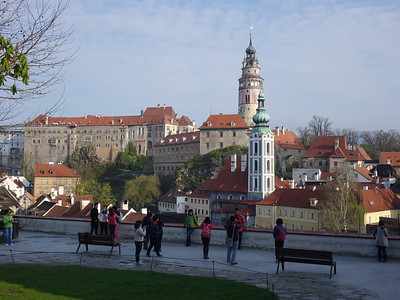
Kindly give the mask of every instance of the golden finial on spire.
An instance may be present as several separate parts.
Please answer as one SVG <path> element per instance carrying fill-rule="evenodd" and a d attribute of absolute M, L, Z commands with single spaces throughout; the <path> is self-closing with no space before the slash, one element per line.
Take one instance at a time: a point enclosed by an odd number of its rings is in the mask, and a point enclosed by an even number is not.
<path fill-rule="evenodd" d="M 249 33 L 250 37 L 250 44 L 252 44 L 252 40 L 251 37 L 252 31 L 254 27 L 252 26 L 250 26 L 249 29 L 250 29 Z"/>

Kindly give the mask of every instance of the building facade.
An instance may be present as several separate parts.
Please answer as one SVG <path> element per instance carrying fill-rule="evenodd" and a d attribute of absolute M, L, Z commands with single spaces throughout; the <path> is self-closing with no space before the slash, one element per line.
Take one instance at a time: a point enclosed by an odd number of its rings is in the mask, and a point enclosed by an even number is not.
<path fill-rule="evenodd" d="M 51 162 L 60 163 L 68 159 L 76 151 L 83 148 L 89 148 L 92 156 L 96 155 L 101 162 L 113 162 L 118 154 L 123 151 L 129 142 L 133 143 L 139 155 L 153 155 L 153 146 L 167 135 L 196 130 L 194 123 L 189 124 L 188 118 L 184 116 L 178 119 L 177 115 L 171 107 L 158 107 L 148 107 L 140 116 L 108 116 L 88 115 L 84 117 L 52 117 L 41 115 L 36 118 L 25 126 L 25 144 L 24 155 L 26 172 L 33 171 L 35 164 Z"/>
<path fill-rule="evenodd" d="M 210 115 L 200 128 L 200 154 L 205 154 L 218 149 L 233 145 L 248 146 L 248 135 L 247 137 L 248 127 L 240 116 L 235 114 L 219 114 L 217 115 Z"/>
<path fill-rule="evenodd" d="M 71 196 L 76 193 L 76 188 L 80 180 L 80 176 L 73 170 L 64 165 L 60 164 L 37 164 L 35 168 L 34 177 L 34 196 L 38 197 L 44 194 L 63 195 Z"/>
<path fill-rule="evenodd" d="M 22 129 L 18 130 L 14 129 L 6 129 L 0 131 L 0 172 L 6 173 L 7 175 L 16 176 L 23 174 L 23 168 L 24 146 L 24 132 Z"/>
<path fill-rule="evenodd" d="M 172 174 L 187 161 L 193 157 L 200 154 L 200 134 L 199 130 L 194 132 L 190 132 L 173 135 L 169 135 L 154 145 L 154 153 L 153 157 L 154 173 L 157 174 Z"/>

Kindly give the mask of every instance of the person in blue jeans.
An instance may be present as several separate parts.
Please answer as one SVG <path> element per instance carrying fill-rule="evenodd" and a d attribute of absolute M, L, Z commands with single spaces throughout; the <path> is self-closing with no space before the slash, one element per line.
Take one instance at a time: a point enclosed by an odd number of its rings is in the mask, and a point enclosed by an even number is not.
<path fill-rule="evenodd" d="M 12 241 L 12 237 L 13 223 L 14 222 L 13 217 L 11 214 L 13 212 L 10 210 L 8 210 L 6 214 L 3 218 L 4 227 L 6 232 L 6 246 L 11 245 L 13 245 Z"/>
<path fill-rule="evenodd" d="M 232 239 L 232 243 L 228 243 L 227 256 L 227 263 L 233 265 L 237 264 L 236 259 L 236 253 L 238 248 L 239 240 L 239 234 L 238 230 L 243 227 L 243 225 L 239 223 L 238 219 L 234 216 L 230 216 L 229 222 L 228 223 L 224 225 L 227 234 L 227 238 Z"/>
<path fill-rule="evenodd" d="M 193 211 L 192 209 L 189 209 L 187 215 L 185 219 L 184 226 L 187 230 L 187 233 L 186 246 L 190 246 L 191 244 L 191 236 L 194 230 L 194 229 L 199 227 L 198 221 L 196 216 L 194 216 Z"/>

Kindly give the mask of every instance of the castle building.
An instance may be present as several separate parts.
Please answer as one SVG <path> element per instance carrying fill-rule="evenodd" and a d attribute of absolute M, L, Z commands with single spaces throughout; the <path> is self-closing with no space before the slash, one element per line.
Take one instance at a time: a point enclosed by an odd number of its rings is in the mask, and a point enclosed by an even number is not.
<path fill-rule="evenodd" d="M 93 156 L 95 155 L 103 162 L 113 162 L 118 154 L 123 151 L 129 142 L 133 143 L 139 155 L 146 155 L 153 156 L 153 146 L 167 135 L 193 131 L 197 130 L 194 123 L 184 116 L 179 118 L 172 107 L 148 107 L 141 115 L 131 116 L 110 116 L 88 115 L 81 117 L 53 117 L 40 115 L 25 126 L 25 146 L 24 150 L 25 162 L 24 168 L 28 173 L 33 171 L 35 164 L 52 162 L 59 163 L 68 159 L 76 151 L 84 147 L 92 149 L 88 152 Z"/>
<path fill-rule="evenodd" d="M 24 133 L 22 129 L 14 129 L 4 128 L 0 130 L 0 172 L 3 172 L 9 175 L 16 175 L 14 176 L 22 175 L 23 164 L 24 146 Z"/>
<path fill-rule="evenodd" d="M 260 75 L 260 68 L 257 56 L 256 55 L 256 49 L 252 46 L 251 33 L 250 38 L 249 46 L 247 47 L 245 57 L 242 64 L 242 74 L 239 80 L 239 88 L 238 109 L 238 113 L 249 127 L 253 126 L 254 124 L 252 119 L 256 112 L 258 106 L 257 102 L 257 98 L 260 92 L 263 91 L 263 79 Z"/>
<path fill-rule="evenodd" d="M 257 111 L 253 118 L 254 126 L 249 135 L 249 152 L 248 191 L 248 196 L 249 200 L 259 201 L 274 191 L 275 187 L 274 181 L 275 177 L 274 140 L 274 135 L 268 125 L 270 118 L 266 111 L 264 104 L 265 100 L 264 93 L 261 91 L 258 96 L 258 106 Z"/>

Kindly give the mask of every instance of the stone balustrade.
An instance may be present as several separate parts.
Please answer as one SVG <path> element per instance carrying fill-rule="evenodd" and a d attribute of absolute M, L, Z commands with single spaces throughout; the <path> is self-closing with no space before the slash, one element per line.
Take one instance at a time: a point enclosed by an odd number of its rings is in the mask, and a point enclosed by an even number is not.
<path fill-rule="evenodd" d="M 371 235 L 359 234 L 331 233 L 294 231 L 288 231 L 287 239 L 285 243 L 285 247 L 296 248 L 311 249 L 332 251 L 339 254 L 345 254 L 359 256 L 376 256 L 376 247 L 374 247 L 374 240 Z M 78 232 L 86 232 L 90 231 L 90 219 L 62 218 L 51 218 L 47 217 L 18 215 L 19 225 L 22 230 L 74 235 Z M 262 249 L 274 249 L 274 242 L 271 229 L 262 229 L 248 228 L 243 234 L 243 238 L 242 243 L 243 247 L 250 247 Z M 175 224 L 165 224 L 163 236 L 163 239 L 170 242 L 175 242 L 185 244 L 186 236 L 186 231 L 182 226 Z M 400 259 L 400 236 L 396 235 L 389 238 L 390 249 L 388 251 L 388 255 L 392 258 Z M 134 229 L 133 222 L 124 222 L 119 225 L 118 232 L 119 236 L 124 239 L 133 238 L 133 233 Z M 218 245 L 224 245 L 226 234 L 224 228 L 216 228 L 212 230 L 211 244 Z M 192 236 L 193 243 L 201 243 L 200 230 L 195 230 Z"/>

